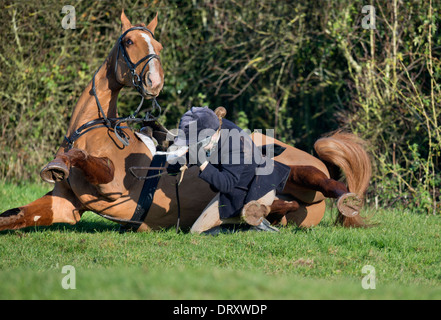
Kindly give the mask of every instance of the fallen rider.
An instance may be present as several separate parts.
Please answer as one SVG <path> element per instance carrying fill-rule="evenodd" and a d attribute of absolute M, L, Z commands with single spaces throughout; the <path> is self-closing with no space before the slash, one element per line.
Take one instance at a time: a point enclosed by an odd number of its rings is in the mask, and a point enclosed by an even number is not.
<path fill-rule="evenodd" d="M 245 222 L 254 230 L 275 232 L 279 231 L 265 219 L 276 196 L 276 191 L 283 190 L 290 171 L 289 167 L 262 155 L 248 134 L 232 122 L 222 117 L 227 113 L 224 108 L 216 109 L 217 114 L 209 108 L 199 107 L 193 107 L 183 115 L 180 121 L 178 134 L 173 144 L 177 147 L 189 147 L 185 158 L 189 166 L 197 165 L 200 171 L 199 177 L 208 183 L 217 194 L 206 207 L 191 228 L 192 233 L 204 233 L 213 234 L 218 233 L 221 225 L 234 223 Z M 183 163 L 169 167 L 177 169 Z"/>

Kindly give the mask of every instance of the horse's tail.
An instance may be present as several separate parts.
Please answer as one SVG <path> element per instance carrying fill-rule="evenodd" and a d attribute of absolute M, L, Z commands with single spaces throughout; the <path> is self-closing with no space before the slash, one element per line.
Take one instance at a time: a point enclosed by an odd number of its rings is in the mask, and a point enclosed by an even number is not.
<path fill-rule="evenodd" d="M 372 170 L 370 158 L 365 148 L 366 142 L 351 133 L 338 131 L 316 141 L 314 148 L 320 159 L 324 161 L 328 166 L 330 170 L 332 179 L 338 179 L 337 172 L 332 168 L 338 167 L 345 176 L 349 191 L 356 194 L 363 199 L 371 177 Z M 351 217 L 343 216 L 339 211 L 336 222 L 347 227 L 363 227 L 368 225 L 366 219 L 358 215 Z"/>

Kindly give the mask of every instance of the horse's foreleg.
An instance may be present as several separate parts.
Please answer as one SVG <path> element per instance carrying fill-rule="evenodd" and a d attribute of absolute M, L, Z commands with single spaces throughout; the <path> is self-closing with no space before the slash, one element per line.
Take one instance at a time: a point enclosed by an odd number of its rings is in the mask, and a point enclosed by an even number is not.
<path fill-rule="evenodd" d="M 271 210 L 267 217 L 266 217 L 268 221 L 269 221 L 273 224 L 283 223 L 285 215 L 289 212 L 296 211 L 299 209 L 299 203 L 296 201 L 287 201 L 280 199 L 276 199 L 271 205 Z M 286 218 L 285 221 L 286 223 Z"/>
<path fill-rule="evenodd" d="M 97 157 L 89 155 L 84 151 L 80 150 L 83 152 L 83 155 L 76 157 L 72 158 L 71 161 L 72 166 L 81 169 L 87 181 L 93 185 L 106 184 L 112 181 L 114 177 L 115 168 L 112 161 L 106 157 Z"/>
<path fill-rule="evenodd" d="M 71 167 L 76 167 L 82 170 L 87 181 L 94 185 L 110 183 L 113 179 L 115 169 L 112 161 L 105 157 L 97 157 L 88 155 L 86 151 L 74 148 L 68 151 L 68 152 L 57 155 L 57 157 L 43 168 L 40 174 L 42 179 L 47 182 L 53 183 L 57 181 L 61 181 L 67 179 L 69 175 Z"/>
<path fill-rule="evenodd" d="M 71 164 L 69 156 L 64 153 L 63 154 L 57 155 L 55 159 L 50 162 L 41 170 L 40 175 L 43 180 L 49 183 L 53 183 L 65 180 L 69 175 Z"/>
<path fill-rule="evenodd" d="M 53 190 L 42 197 L 24 206 L 8 210 L 0 214 L 0 231 L 4 230 L 19 229 L 32 226 L 48 226 L 54 223 L 65 223 L 74 224 L 78 222 L 84 210 L 82 209 L 80 204 L 70 189 L 68 189 L 63 185 L 57 184 Z"/>

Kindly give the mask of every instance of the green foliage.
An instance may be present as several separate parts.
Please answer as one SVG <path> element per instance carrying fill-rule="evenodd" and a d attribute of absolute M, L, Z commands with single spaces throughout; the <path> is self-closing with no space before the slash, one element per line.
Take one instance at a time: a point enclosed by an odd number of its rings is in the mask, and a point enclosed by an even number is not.
<path fill-rule="evenodd" d="M 368 199 L 385 206 L 401 203 L 418 211 L 432 214 L 440 212 L 441 94 L 440 30 L 438 26 L 441 5 L 440 0 L 420 1 L 369 1 L 376 9 L 376 30 L 364 30 L 361 26 L 365 14 L 360 11 L 367 1 L 355 0 L 333 0 L 295 1 L 257 0 L 232 1 L 210 0 L 171 0 L 143 2 L 128 0 L 114 2 L 91 0 L 76 2 L 77 30 L 64 30 L 61 26 L 63 4 L 52 0 L 36 0 L 32 2 L 6 2 L 0 13 L 3 23 L 0 46 L 0 175 L 10 180 L 38 179 L 38 172 L 52 157 L 63 137 L 73 107 L 95 71 L 106 57 L 120 33 L 120 15 L 122 7 L 133 23 L 147 22 L 159 11 L 159 20 L 156 36 L 164 47 L 161 58 L 165 72 L 165 86 L 158 100 L 163 109 L 162 121 L 169 127 L 174 127 L 183 113 L 192 105 L 226 106 L 228 118 L 251 130 L 275 128 L 276 138 L 312 153 L 314 141 L 323 134 L 338 128 L 350 129 L 369 142 L 375 168 Z M 123 90 L 118 105 L 120 114 L 128 115 L 137 106 L 139 99 L 134 90 Z"/>
<path fill-rule="evenodd" d="M 439 1 L 427 1 L 422 4 L 412 1 L 400 2 L 395 0 L 382 4 L 375 2 L 377 13 L 377 29 L 354 33 L 354 23 L 348 20 L 333 29 L 348 36 L 339 40 L 347 62 L 354 88 L 351 92 L 352 98 L 347 105 L 352 112 L 346 112 L 346 122 L 351 129 L 370 142 L 372 154 L 377 168 L 374 176 L 375 194 L 387 206 L 399 199 L 419 212 L 434 214 L 440 213 L 440 174 L 441 128 L 438 124 L 441 119 L 440 61 L 439 48 L 441 42 L 436 24 L 439 13 Z M 341 16 L 348 18 L 351 9 L 349 7 L 341 9 Z"/>

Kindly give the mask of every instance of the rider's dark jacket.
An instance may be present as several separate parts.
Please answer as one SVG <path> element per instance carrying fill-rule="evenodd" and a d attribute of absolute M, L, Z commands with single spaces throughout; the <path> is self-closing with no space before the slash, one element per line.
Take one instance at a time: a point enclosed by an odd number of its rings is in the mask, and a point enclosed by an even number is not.
<path fill-rule="evenodd" d="M 209 183 L 211 188 L 220 193 L 220 201 L 219 206 L 220 218 L 223 219 L 239 215 L 244 205 L 253 200 L 257 200 L 265 195 L 272 190 L 282 191 L 284 187 L 290 171 L 289 167 L 285 165 L 266 157 L 262 157 L 261 151 L 254 144 L 249 136 L 236 125 L 227 119 L 223 119 L 221 130 L 221 137 L 216 148 L 209 157 L 209 162 L 205 168 L 198 176 Z M 238 136 L 240 136 L 240 142 L 238 143 Z"/>

